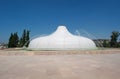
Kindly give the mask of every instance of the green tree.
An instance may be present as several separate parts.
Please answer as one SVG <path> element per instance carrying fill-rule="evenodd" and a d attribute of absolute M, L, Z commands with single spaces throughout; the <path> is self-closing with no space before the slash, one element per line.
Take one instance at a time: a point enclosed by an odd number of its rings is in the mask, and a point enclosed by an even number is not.
<path fill-rule="evenodd" d="M 113 31 L 111 36 L 110 45 L 112 47 L 118 47 L 117 41 L 120 34 L 118 31 Z"/>
<path fill-rule="evenodd" d="M 14 33 L 14 46 L 17 47 L 18 47 L 19 38 L 17 33 L 18 32 Z"/>
<path fill-rule="evenodd" d="M 9 48 L 14 47 L 21 47 L 26 46 L 27 47 L 28 46 L 30 37 L 29 38 L 30 32 L 30 31 L 24 29 L 23 32 L 22 36 L 19 41 L 19 37 L 17 33 L 18 32 L 12 33 L 11 34 L 9 38 L 8 46 Z"/>
<path fill-rule="evenodd" d="M 12 32 L 9 39 L 8 46 L 9 48 L 16 47 L 18 46 L 19 38 L 17 34 L 17 32 L 13 34 Z"/>
<path fill-rule="evenodd" d="M 20 39 L 20 47 L 23 47 L 25 43 L 26 34 L 26 30 L 24 28 L 22 36 Z"/>
<path fill-rule="evenodd" d="M 108 41 L 109 40 L 104 40 L 103 43 L 103 47 L 110 47 L 110 45 Z"/>
<path fill-rule="evenodd" d="M 12 47 L 12 41 L 13 35 L 12 32 L 9 38 L 8 47 L 8 48 Z"/>
<path fill-rule="evenodd" d="M 20 39 L 20 43 L 19 41 L 20 45 L 18 46 L 23 47 L 25 45 L 27 47 L 29 43 L 29 37 L 30 31 L 29 31 L 25 29 L 23 31 L 22 37 Z"/>
<path fill-rule="evenodd" d="M 29 34 L 30 36 L 30 31 L 27 30 L 26 35 L 26 41 L 25 46 L 28 47 L 29 43 L 29 38 L 30 40 Z"/>

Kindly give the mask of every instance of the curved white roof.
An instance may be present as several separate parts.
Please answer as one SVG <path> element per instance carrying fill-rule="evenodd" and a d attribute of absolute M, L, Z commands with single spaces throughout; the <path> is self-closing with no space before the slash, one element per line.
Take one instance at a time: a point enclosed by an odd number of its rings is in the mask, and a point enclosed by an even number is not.
<path fill-rule="evenodd" d="M 95 44 L 92 40 L 82 36 L 77 36 L 70 33 L 65 26 L 59 26 L 55 32 L 47 36 L 40 37 L 36 38 L 31 41 L 30 42 L 29 47 L 28 45 L 28 49 L 35 50 L 77 50 L 81 49 L 79 50 L 90 49 L 96 49 L 96 45 Z"/>

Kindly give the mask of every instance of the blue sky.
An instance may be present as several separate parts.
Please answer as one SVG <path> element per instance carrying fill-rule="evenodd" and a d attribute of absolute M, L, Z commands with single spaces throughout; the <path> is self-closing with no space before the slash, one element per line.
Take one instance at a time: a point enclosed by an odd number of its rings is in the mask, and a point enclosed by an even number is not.
<path fill-rule="evenodd" d="M 27 29 L 31 31 L 31 37 L 37 35 L 45 34 L 49 34 L 53 32 L 59 25 L 66 25 L 70 32 L 75 33 L 76 30 L 80 30 L 82 29 L 92 34 L 98 38 L 110 38 L 110 35 L 112 31 L 117 30 L 115 31 L 120 31 L 120 0 L 0 0 L 0 41 L 3 42 L 7 42 L 11 32 L 18 32 L 19 36 L 21 36 L 23 29 Z"/>

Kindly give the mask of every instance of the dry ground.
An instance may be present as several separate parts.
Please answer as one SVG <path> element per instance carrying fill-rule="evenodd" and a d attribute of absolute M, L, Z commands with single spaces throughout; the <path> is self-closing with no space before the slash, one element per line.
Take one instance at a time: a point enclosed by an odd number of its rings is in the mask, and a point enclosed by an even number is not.
<path fill-rule="evenodd" d="M 13 50 L 0 50 L 0 79 L 120 79 L 120 50 L 115 50 L 93 51 L 33 51 Z M 47 54 L 42 54 L 42 53 L 46 53 Z M 95 53 L 97 54 L 93 54 L 93 52 Z M 102 54 L 99 53 L 101 52 Z M 48 54 L 51 53 L 53 54 Z M 61 53 L 63 54 L 60 54 Z"/>

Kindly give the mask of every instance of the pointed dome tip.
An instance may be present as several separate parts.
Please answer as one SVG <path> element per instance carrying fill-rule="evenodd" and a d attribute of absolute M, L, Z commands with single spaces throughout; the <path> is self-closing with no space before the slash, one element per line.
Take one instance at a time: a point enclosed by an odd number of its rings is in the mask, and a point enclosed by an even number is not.
<path fill-rule="evenodd" d="M 66 26 L 61 25 L 59 26 L 58 27 L 59 31 L 61 29 L 67 29 Z"/>

